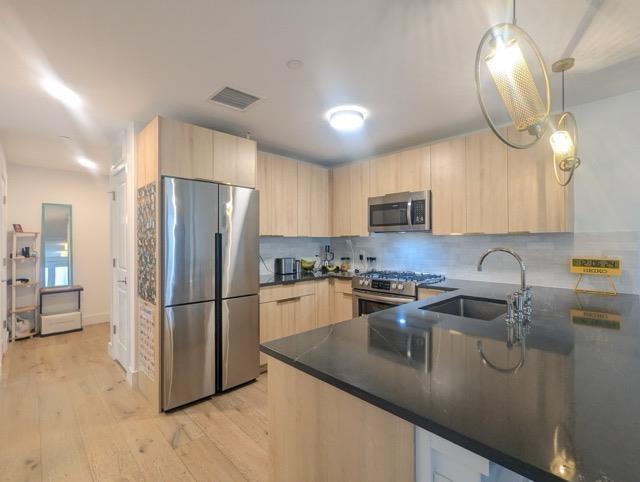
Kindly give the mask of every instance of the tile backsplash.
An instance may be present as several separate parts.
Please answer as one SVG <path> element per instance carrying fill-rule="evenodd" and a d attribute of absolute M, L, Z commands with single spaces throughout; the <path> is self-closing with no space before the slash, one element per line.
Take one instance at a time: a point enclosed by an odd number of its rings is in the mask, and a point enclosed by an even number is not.
<path fill-rule="evenodd" d="M 640 232 L 611 232 L 606 233 L 564 233 L 542 234 L 435 236 L 425 233 L 400 233 L 378 234 L 367 237 L 339 238 L 300 238 L 264 237 L 260 239 L 260 252 L 269 269 L 273 270 L 273 258 L 285 256 L 313 259 L 322 249 L 325 244 L 331 244 L 337 261 L 343 256 L 349 256 L 355 259 L 355 268 L 365 268 L 358 260 L 359 253 L 377 258 L 376 268 L 442 273 L 451 278 L 517 283 L 519 279 L 517 265 L 514 259 L 503 253 L 492 254 L 485 262 L 483 272 L 477 272 L 476 265 L 478 258 L 488 248 L 501 246 L 513 249 L 523 257 L 527 267 L 527 280 L 529 284 L 565 288 L 573 288 L 578 278 L 568 271 L 568 260 L 572 255 L 599 256 L 618 256 L 622 258 L 623 274 L 614 280 L 620 292 L 640 293 Z M 606 287 L 604 279 L 592 277 L 593 287 Z M 267 273 L 266 268 L 261 266 L 262 273 Z"/>

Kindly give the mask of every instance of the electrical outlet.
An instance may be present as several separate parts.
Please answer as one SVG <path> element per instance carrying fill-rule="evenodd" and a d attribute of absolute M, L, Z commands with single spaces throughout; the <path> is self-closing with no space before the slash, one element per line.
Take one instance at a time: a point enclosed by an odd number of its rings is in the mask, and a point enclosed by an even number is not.
<path fill-rule="evenodd" d="M 358 257 L 359 257 L 360 262 L 361 261 L 363 261 L 365 257 L 365 253 L 364 252 L 360 252 Z"/>

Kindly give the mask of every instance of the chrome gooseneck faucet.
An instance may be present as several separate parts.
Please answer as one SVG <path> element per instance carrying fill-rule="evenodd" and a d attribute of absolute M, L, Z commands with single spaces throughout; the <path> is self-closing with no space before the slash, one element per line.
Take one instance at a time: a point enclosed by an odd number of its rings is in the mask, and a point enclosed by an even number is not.
<path fill-rule="evenodd" d="M 514 257 L 519 263 L 521 274 L 521 285 L 520 289 L 507 297 L 507 302 L 508 308 L 506 320 L 507 324 L 522 323 L 529 323 L 532 311 L 530 287 L 526 286 L 526 268 L 523 259 L 514 251 L 508 248 L 498 247 L 487 250 L 481 256 L 477 265 L 477 270 L 482 272 L 482 266 L 486 257 L 492 253 L 497 252 L 504 252 Z"/>

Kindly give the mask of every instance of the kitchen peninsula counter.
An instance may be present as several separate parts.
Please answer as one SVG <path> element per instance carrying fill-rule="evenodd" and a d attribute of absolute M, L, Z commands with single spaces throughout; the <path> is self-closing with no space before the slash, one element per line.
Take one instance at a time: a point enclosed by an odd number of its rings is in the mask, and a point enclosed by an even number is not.
<path fill-rule="evenodd" d="M 580 294 L 564 289 L 533 287 L 533 311 L 531 328 L 523 343 L 508 343 L 504 318 L 482 321 L 420 309 L 460 295 L 502 300 L 518 286 L 458 280 L 449 280 L 437 286 L 453 289 L 435 297 L 263 344 L 260 350 L 276 360 L 274 374 L 269 364 L 269 382 L 284 392 L 306 382 L 321 400 L 340 399 L 326 415 L 329 424 L 336 423 L 334 412 L 344 406 L 353 412 L 342 424 L 356 416 L 350 398 L 363 410 L 379 410 L 366 416 L 372 426 L 389 433 L 378 441 L 374 432 L 362 433 L 362 440 L 376 440 L 355 455 L 362 457 L 377 457 L 378 473 L 384 473 L 384 463 L 392 464 L 398 480 L 411 479 L 413 472 L 403 472 L 399 464 L 412 464 L 418 460 L 395 453 L 386 458 L 375 450 L 376 444 L 385 444 L 385 438 L 405 444 L 413 444 L 406 427 L 416 427 L 533 480 L 627 481 L 640 480 L 640 458 L 636 457 L 640 440 L 640 303 L 637 295 L 621 294 L 614 297 Z M 286 401 L 294 414 L 296 398 L 280 393 L 270 403 L 275 415 L 280 402 Z M 289 427 L 288 436 L 303 430 L 300 424 Z M 284 376 L 297 379 L 291 386 L 283 382 Z M 280 425 L 269 435 L 278 441 Z M 315 460 L 322 466 L 322 450 Z M 305 449 L 291 446 L 292 452 Z"/>

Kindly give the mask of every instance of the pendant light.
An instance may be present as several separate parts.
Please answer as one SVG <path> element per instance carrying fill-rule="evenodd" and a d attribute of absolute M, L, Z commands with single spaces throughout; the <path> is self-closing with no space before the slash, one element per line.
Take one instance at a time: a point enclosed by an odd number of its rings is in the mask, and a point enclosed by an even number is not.
<path fill-rule="evenodd" d="M 576 120 L 572 113 L 565 111 L 565 72 L 573 67 L 575 63 L 574 58 L 567 58 L 556 61 L 552 66 L 553 72 L 560 72 L 562 76 L 562 112 L 555 127 L 555 130 L 550 137 L 550 142 L 553 152 L 553 164 L 556 181 L 563 187 L 569 184 L 573 177 L 575 170 L 581 165 L 581 160 L 577 155 L 578 137 Z M 565 179 L 561 179 L 561 172 L 568 173 Z"/>
<path fill-rule="evenodd" d="M 475 84 L 478 98 L 484 117 L 495 134 L 509 146 L 520 149 L 524 149 L 530 147 L 543 137 L 548 125 L 551 100 L 548 76 L 544 61 L 536 45 L 526 32 L 516 25 L 516 1 L 513 0 L 513 12 L 512 23 L 503 23 L 495 25 L 488 29 L 481 39 L 476 56 Z M 498 128 L 489 112 L 486 91 L 483 95 L 482 80 L 483 72 L 487 72 L 498 93 L 500 100 L 518 135 L 512 138 L 503 130 Z M 529 53 L 542 75 L 542 93 L 538 87 L 524 51 Z"/>

